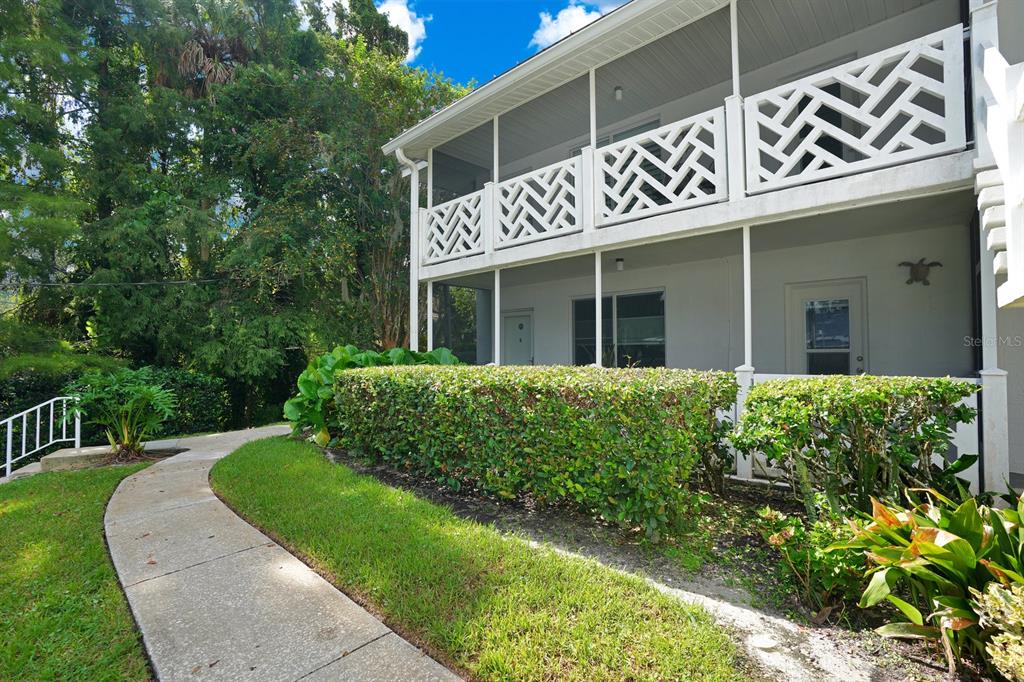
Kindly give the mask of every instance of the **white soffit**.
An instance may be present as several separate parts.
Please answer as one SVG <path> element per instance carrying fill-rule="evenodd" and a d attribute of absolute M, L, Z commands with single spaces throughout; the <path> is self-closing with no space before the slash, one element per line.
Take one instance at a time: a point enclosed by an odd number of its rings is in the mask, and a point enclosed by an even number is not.
<path fill-rule="evenodd" d="M 427 149 L 438 146 L 510 110 L 633 50 L 678 29 L 728 5 L 730 0 L 633 0 L 542 51 L 480 87 L 453 104 L 427 118 L 384 145 L 383 150 L 387 155 L 402 147 L 410 157 L 424 158 Z"/>

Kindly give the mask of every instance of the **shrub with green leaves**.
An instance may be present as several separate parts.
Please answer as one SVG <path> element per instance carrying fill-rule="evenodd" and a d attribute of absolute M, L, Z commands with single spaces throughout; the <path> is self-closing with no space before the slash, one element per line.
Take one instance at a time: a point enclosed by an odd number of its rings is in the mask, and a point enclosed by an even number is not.
<path fill-rule="evenodd" d="M 870 522 L 855 524 L 854 539 L 833 546 L 836 551 L 858 550 L 864 552 L 872 565 L 866 575 L 871 577 L 859 603 L 863 608 L 872 607 L 886 600 L 899 609 L 906 621 L 889 623 L 877 631 L 884 636 L 904 638 L 935 639 L 942 643 L 950 671 L 954 672 L 958 658 L 969 655 L 982 660 L 993 630 L 981 624 L 982 613 L 975 599 L 993 583 L 1005 585 L 1024 585 L 1024 531 L 1021 521 L 1024 510 L 1024 499 L 1016 498 L 1014 508 L 1001 509 L 979 506 L 973 497 L 959 504 L 934 490 L 923 491 L 925 501 L 908 508 L 894 507 L 872 499 L 873 511 Z"/>
<path fill-rule="evenodd" d="M 284 416 L 290 423 L 295 434 L 310 430 L 317 445 L 325 446 L 331 438 L 328 414 L 332 408 L 333 384 L 336 372 L 356 368 L 409 365 L 457 365 L 460 361 L 446 348 L 438 348 L 428 352 L 417 352 L 402 348 L 395 348 L 382 352 L 363 350 L 351 345 L 337 347 L 330 353 L 325 354 L 310 363 L 297 379 L 298 394 L 284 404 Z"/>
<path fill-rule="evenodd" d="M 834 545 L 849 538 L 849 530 L 835 518 L 824 517 L 812 522 L 795 515 L 788 515 L 767 507 L 760 512 L 763 535 L 766 541 L 779 552 L 789 573 L 794 577 L 800 589 L 800 600 L 815 611 L 822 621 L 834 610 L 856 601 L 864 587 L 862 577 L 866 566 L 863 551 L 849 549 L 843 550 L 829 549 Z"/>
<path fill-rule="evenodd" d="M 677 520 L 692 494 L 685 485 L 703 451 L 715 447 L 719 434 L 715 410 L 726 409 L 734 402 L 737 388 L 733 374 L 663 369 L 606 369 L 575 367 L 460 367 L 404 367 L 360 369 L 334 375 L 335 411 L 331 428 L 343 448 L 379 458 L 394 466 L 433 476 L 451 488 L 473 487 L 486 494 L 509 498 L 525 494 L 545 503 L 568 502 L 587 513 L 629 527 L 640 527 L 654 539 Z"/>
<path fill-rule="evenodd" d="M 175 394 L 156 382 L 152 369 L 144 368 L 138 370 L 122 369 L 112 373 L 89 373 L 71 386 L 69 394 L 75 401 L 73 411 L 81 416 L 84 423 L 98 426 L 103 430 L 110 444 L 116 459 L 128 458 L 142 454 L 144 447 L 143 442 L 159 431 L 161 425 L 173 416 L 176 405 Z"/>
<path fill-rule="evenodd" d="M 166 436 L 221 431 L 227 427 L 230 415 L 230 398 L 226 381 L 219 377 L 192 370 L 170 367 L 149 367 L 153 383 L 160 385 L 173 393 L 176 400 L 176 408 L 172 416 L 161 425 L 155 436 Z"/>
<path fill-rule="evenodd" d="M 991 629 L 994 633 L 987 643 L 985 649 L 994 667 L 1012 682 L 1024 682 L 1024 585 L 1018 584 L 1008 587 L 991 582 L 983 592 L 972 591 L 977 601 L 981 627 L 987 629 Z"/>
<path fill-rule="evenodd" d="M 936 467 L 933 460 L 948 453 L 957 424 L 973 421 L 976 412 L 960 402 L 978 390 L 978 386 L 945 378 L 853 376 L 832 376 L 768 381 L 752 388 L 731 443 L 748 458 L 762 452 L 770 466 L 780 469 L 812 519 L 818 517 L 817 493 L 822 492 L 833 513 L 871 512 L 871 497 L 898 501 L 906 487 L 934 487 L 954 496 L 965 496 L 955 475 L 976 463 L 977 454 L 962 454 L 955 462 Z"/>

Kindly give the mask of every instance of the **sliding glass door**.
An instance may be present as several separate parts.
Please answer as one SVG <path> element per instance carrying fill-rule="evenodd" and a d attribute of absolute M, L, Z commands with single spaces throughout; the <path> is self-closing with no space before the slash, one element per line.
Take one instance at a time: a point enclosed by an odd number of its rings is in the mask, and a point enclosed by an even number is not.
<path fill-rule="evenodd" d="M 620 367 L 659 367 L 665 365 L 665 337 L 664 292 L 653 292 L 609 295 L 602 299 L 602 365 Z M 573 300 L 574 365 L 589 365 L 595 362 L 595 331 L 594 298 Z"/>

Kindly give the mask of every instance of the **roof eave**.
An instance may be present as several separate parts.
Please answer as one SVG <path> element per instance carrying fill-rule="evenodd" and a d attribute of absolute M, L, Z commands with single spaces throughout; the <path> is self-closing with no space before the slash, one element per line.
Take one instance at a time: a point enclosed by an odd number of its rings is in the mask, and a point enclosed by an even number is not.
<path fill-rule="evenodd" d="M 476 108 L 501 95 L 511 88 L 543 73 L 550 68 L 641 17 L 656 11 L 662 6 L 676 4 L 682 0 L 632 0 L 522 62 L 453 103 L 423 120 L 386 143 L 382 148 L 385 154 L 391 155 L 398 149 L 408 147 L 430 132 L 462 115 L 472 108 Z M 685 0 L 701 12 L 695 20 L 728 5 L 729 0 Z M 609 60 L 594 60 L 592 69 Z M 585 71 L 572 77 L 583 75 Z"/>

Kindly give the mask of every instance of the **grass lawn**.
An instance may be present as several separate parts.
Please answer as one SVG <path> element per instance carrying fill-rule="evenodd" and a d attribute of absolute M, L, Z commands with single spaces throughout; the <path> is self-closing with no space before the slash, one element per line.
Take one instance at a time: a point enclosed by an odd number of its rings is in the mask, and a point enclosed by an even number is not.
<path fill-rule="evenodd" d="M 121 479 L 146 465 L 137 465 L 43 474 L 0 485 L 0 680 L 74 679 L 87 680 L 141 680 L 151 675 L 132 617 L 109 558 L 104 540 L 103 517 L 107 501 Z"/>
<path fill-rule="evenodd" d="M 240 514 L 278 539 L 349 594 L 382 616 L 390 626 L 476 679 L 579 679 L 593 680 L 652 679 L 743 680 L 742 663 L 728 634 L 716 626 L 704 610 L 665 596 L 640 579 L 611 570 L 595 562 L 572 557 L 501 534 L 491 528 L 455 517 L 449 510 L 327 461 L 313 446 L 279 437 L 249 443 L 216 464 L 210 477 L 215 490 Z"/>

